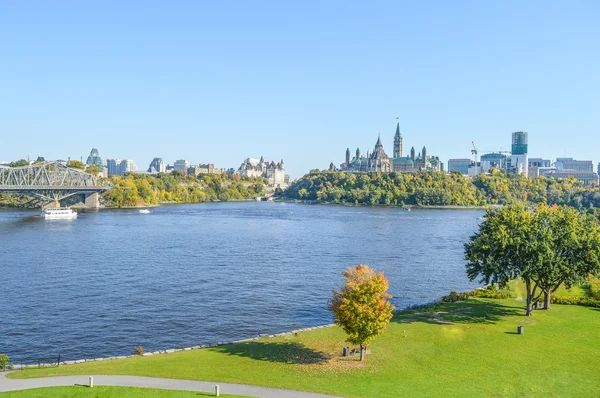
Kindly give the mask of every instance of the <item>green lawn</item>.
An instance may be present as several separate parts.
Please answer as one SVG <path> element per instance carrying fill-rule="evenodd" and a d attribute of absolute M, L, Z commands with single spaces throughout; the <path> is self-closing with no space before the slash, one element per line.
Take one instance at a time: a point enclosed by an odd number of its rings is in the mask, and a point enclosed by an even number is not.
<path fill-rule="evenodd" d="M 76 398 L 82 397 L 87 398 L 100 398 L 109 397 L 132 398 L 172 398 L 213 397 L 216 395 L 207 393 L 187 391 L 179 391 L 141 388 L 127 387 L 112 387 L 100 386 L 92 388 L 81 386 L 69 386 L 67 387 L 52 387 L 35 389 L 4 393 L 0 393 L 0 397 L 5 398 L 40 398 L 53 397 Z M 229 398 L 245 398 L 238 396 L 221 394 L 220 397 Z"/>
<path fill-rule="evenodd" d="M 329 328 L 282 337 L 198 350 L 186 351 L 165 355 L 86 363 L 55 368 L 34 369 L 13 373 L 11 377 L 28 378 L 55 375 L 122 374 L 241 383 L 358 397 L 436 396 L 600 396 L 600 332 L 600 309 L 576 306 L 553 305 L 551 311 L 536 311 L 533 317 L 524 317 L 523 302 L 516 299 L 503 300 L 472 299 L 462 302 L 441 304 L 424 309 L 404 311 L 396 315 L 384 334 L 377 338 L 365 363 L 339 357 L 345 338 L 340 328 Z M 525 335 L 516 335 L 517 325 L 525 325 Z"/>

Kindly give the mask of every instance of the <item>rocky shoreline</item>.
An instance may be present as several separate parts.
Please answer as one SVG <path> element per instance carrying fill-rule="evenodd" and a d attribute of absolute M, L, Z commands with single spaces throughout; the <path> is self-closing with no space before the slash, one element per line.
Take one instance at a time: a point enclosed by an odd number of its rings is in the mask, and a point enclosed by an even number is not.
<path fill-rule="evenodd" d="M 62 361 L 58 363 L 18 364 L 13 364 L 12 370 L 21 370 L 33 368 L 52 367 L 56 367 L 62 365 L 70 365 L 90 362 L 115 360 L 135 357 L 161 355 L 171 354 L 176 352 L 187 351 L 241 343 L 245 343 L 263 338 L 272 338 L 293 335 L 298 333 L 321 329 L 335 326 L 335 324 L 324 325 L 300 329 L 274 334 L 260 334 L 254 337 L 232 341 L 203 344 L 182 348 L 161 350 L 150 352 L 146 352 L 141 355 L 135 354 L 124 356 L 118 356 Z"/>

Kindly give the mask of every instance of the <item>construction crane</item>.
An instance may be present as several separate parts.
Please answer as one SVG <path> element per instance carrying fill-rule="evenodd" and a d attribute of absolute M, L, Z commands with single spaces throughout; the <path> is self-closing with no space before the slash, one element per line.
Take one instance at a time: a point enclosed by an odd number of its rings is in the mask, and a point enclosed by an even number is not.
<path fill-rule="evenodd" d="M 472 147 L 471 154 L 474 155 L 474 161 L 475 167 L 477 164 L 477 159 L 478 151 L 473 141 L 472 142 Z"/>

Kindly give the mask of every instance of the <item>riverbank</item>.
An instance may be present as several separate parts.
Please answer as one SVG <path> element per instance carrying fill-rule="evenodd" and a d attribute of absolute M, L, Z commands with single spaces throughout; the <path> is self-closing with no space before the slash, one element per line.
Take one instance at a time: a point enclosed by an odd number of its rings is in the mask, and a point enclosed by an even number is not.
<path fill-rule="evenodd" d="M 12 373 L 8 377 L 25 378 L 60 375 L 115 374 L 240 383 L 355 397 L 442 396 L 514 396 L 518 395 L 593 396 L 600 394 L 600 377 L 595 366 L 600 346 L 597 336 L 600 320 L 597 309 L 575 306 L 554 305 L 551 311 L 536 311 L 533 317 L 524 317 L 523 304 L 518 298 L 504 300 L 478 299 L 442 304 L 402 311 L 396 314 L 388 328 L 371 346 L 372 353 L 363 364 L 352 357 L 341 357 L 341 348 L 347 344 L 342 329 L 334 327 L 234 344 L 162 355 L 85 363 L 54 368 L 33 369 Z M 516 335 L 517 324 L 525 327 L 525 335 Z M 489 383 L 481 383 L 476 380 L 494 380 Z"/>
<path fill-rule="evenodd" d="M 277 198 L 273 201 L 284 203 L 291 203 L 311 205 L 336 206 L 351 207 L 381 208 L 411 209 L 434 210 L 484 210 L 489 208 L 502 207 L 502 205 L 467 206 L 445 205 L 433 205 L 429 206 L 411 205 L 405 205 L 367 204 L 324 202 L 319 201 L 299 200 L 281 198 Z"/>

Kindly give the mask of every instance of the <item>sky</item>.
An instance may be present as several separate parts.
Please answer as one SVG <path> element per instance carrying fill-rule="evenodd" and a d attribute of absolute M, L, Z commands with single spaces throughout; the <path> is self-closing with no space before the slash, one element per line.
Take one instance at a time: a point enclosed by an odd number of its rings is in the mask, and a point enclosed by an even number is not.
<path fill-rule="evenodd" d="M 312 169 L 343 163 L 346 149 L 372 150 L 380 133 L 386 152 L 391 155 L 396 122 L 399 117 L 405 154 L 414 146 L 442 159 L 470 157 L 472 140 L 481 152 L 510 149 L 512 131 L 529 132 L 529 157 L 555 158 L 565 156 L 600 161 L 600 2 L 594 1 L 362 1 L 93 1 L 52 1 L 0 1 L 0 161 L 10 161 L 39 153 L 47 159 L 86 158 L 93 147 L 105 158 L 134 159 L 139 169 L 146 169 L 153 157 L 161 157 L 168 163 L 187 158 L 192 164 L 213 163 L 218 167 L 238 167 L 247 156 L 285 162 L 287 172 L 296 179 Z"/>

